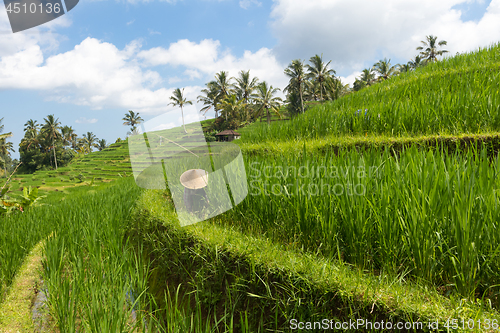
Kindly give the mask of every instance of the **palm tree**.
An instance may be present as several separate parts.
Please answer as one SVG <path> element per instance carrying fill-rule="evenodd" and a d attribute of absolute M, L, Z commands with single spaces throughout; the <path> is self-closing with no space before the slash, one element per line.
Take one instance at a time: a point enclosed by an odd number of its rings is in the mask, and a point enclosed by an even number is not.
<path fill-rule="evenodd" d="M 255 103 L 257 107 L 256 115 L 259 117 L 263 110 L 265 110 L 267 116 L 267 120 L 268 126 L 270 123 L 270 111 L 273 111 L 281 117 L 279 110 L 282 100 L 280 97 L 272 97 L 276 92 L 280 90 L 279 88 L 273 88 L 272 86 L 268 86 L 267 82 L 263 80 L 257 87 L 257 92 L 255 96 Z"/>
<path fill-rule="evenodd" d="M 63 146 L 68 146 L 72 144 L 77 135 L 74 132 L 74 128 L 73 130 L 72 126 L 63 126 L 61 129 L 61 133 L 63 142 Z"/>
<path fill-rule="evenodd" d="M 440 46 L 447 45 L 447 41 L 442 40 L 437 43 L 437 45 L 436 46 L 437 36 L 429 35 L 430 36 L 426 36 L 426 41 L 422 41 L 420 42 L 424 45 L 416 48 L 416 50 L 422 51 L 419 53 L 428 61 L 437 61 L 437 56 L 441 56 L 449 51 L 445 50 L 437 50 L 437 47 Z"/>
<path fill-rule="evenodd" d="M 315 81 L 319 84 L 320 96 L 320 100 L 323 101 L 323 91 L 326 80 L 330 77 L 336 74 L 335 70 L 331 69 L 327 69 L 331 61 L 325 64 L 322 60 L 322 56 L 317 55 L 311 57 L 309 61 L 312 65 L 306 65 L 309 72 L 307 76 Z"/>
<path fill-rule="evenodd" d="M 241 109 L 245 108 L 245 104 L 243 100 L 238 100 L 237 96 L 234 94 L 232 94 L 228 96 L 223 100 L 221 102 L 218 106 L 220 110 L 224 113 L 226 121 L 228 118 L 228 114 L 231 119 L 237 118 L 238 114 L 241 113 Z"/>
<path fill-rule="evenodd" d="M 211 84 L 215 85 L 218 92 L 218 96 L 219 100 L 221 100 L 227 96 L 231 94 L 232 90 L 232 85 L 230 82 L 231 79 L 228 77 L 228 73 L 224 71 L 221 71 L 215 75 L 215 80 L 211 81 Z"/>
<path fill-rule="evenodd" d="M 289 65 L 284 71 L 285 75 L 286 75 L 290 78 L 289 83 L 285 90 L 289 92 L 295 91 L 298 92 L 300 98 L 301 112 L 304 113 L 303 92 L 304 88 L 306 79 L 306 75 L 304 71 L 304 66 L 301 60 L 296 59 L 292 61 Z"/>
<path fill-rule="evenodd" d="M 97 148 L 98 146 L 96 142 L 98 141 L 98 138 L 92 133 L 94 132 L 87 132 L 86 134 L 82 135 L 83 139 L 82 138 L 82 143 L 83 143 L 86 149 L 89 153 L 92 152 L 92 148 L 95 147 Z"/>
<path fill-rule="evenodd" d="M 234 84 L 234 88 L 236 95 L 239 100 L 243 100 L 245 104 L 245 112 L 246 120 L 250 119 L 249 118 L 248 107 L 249 101 L 251 97 L 253 92 L 257 88 L 259 78 L 255 77 L 250 80 L 250 70 L 246 71 L 240 71 L 238 78 L 235 78 L 237 84 Z"/>
<path fill-rule="evenodd" d="M 144 121 L 139 115 L 139 113 L 136 113 L 131 110 L 129 110 L 128 113 L 126 113 L 124 118 L 121 119 L 124 121 L 123 125 L 131 126 L 131 132 L 132 132 L 136 129 L 136 125 L 137 125 Z"/>
<path fill-rule="evenodd" d="M 59 130 L 60 129 L 60 125 L 59 118 L 55 119 L 54 115 L 48 115 L 47 118 L 44 118 L 45 123 L 42 127 L 41 132 L 45 137 L 51 141 L 54 155 L 55 168 L 57 169 L 56 148 L 55 143 L 60 137 L 61 139 L 61 134 Z"/>
<path fill-rule="evenodd" d="M 409 72 L 413 69 L 412 68 L 409 62 L 406 64 L 401 64 L 397 66 L 397 69 L 399 73 L 402 73 Z"/>
<path fill-rule="evenodd" d="M 348 93 L 349 91 L 349 84 L 343 84 L 339 78 L 335 77 L 328 77 L 325 81 L 325 89 L 331 100 L 334 100 Z"/>
<path fill-rule="evenodd" d="M 3 156 L 8 155 L 10 155 L 10 151 L 14 152 L 13 148 L 13 144 L 11 142 L 7 142 L 6 140 L 7 138 L 12 136 L 12 132 L 1 134 L 5 126 L 1 124 L 4 118 L 0 118 L 0 162 L 5 168 L 5 174 L 6 176 L 7 168 Z"/>
<path fill-rule="evenodd" d="M 369 86 L 375 82 L 375 73 L 373 72 L 373 68 L 368 68 L 370 69 L 363 69 L 363 70 L 360 77 L 360 81 L 364 82 L 366 86 Z"/>
<path fill-rule="evenodd" d="M 4 168 L 4 174 L 6 177 L 7 173 L 7 166 L 5 160 L 5 158 L 8 154 L 10 157 L 10 152 L 14 152 L 13 146 L 13 142 L 8 142 L 6 141 L 6 137 L 2 137 L 1 139 L 0 137 L 0 163 Z"/>
<path fill-rule="evenodd" d="M 215 116 L 217 119 L 218 115 L 218 111 L 217 107 L 218 101 L 218 94 L 219 92 L 217 86 L 213 83 L 215 82 L 210 82 L 206 84 L 207 88 L 201 90 L 201 92 L 206 95 L 200 95 L 196 98 L 198 102 L 203 102 L 204 106 L 200 111 L 204 115 L 213 107 L 215 112 Z"/>
<path fill-rule="evenodd" d="M 28 138 L 32 138 L 37 136 L 38 134 L 39 125 L 36 120 L 29 119 L 24 125 L 25 126 L 24 131 L 27 133 L 25 134 Z"/>
<path fill-rule="evenodd" d="M 408 63 L 412 69 L 416 69 L 416 68 L 424 66 L 426 64 L 427 60 L 424 60 L 421 56 L 417 55 L 414 59 L 410 60 Z"/>
<path fill-rule="evenodd" d="M 375 65 L 374 63 L 373 69 L 379 74 L 379 78 L 383 78 L 381 79 L 386 80 L 390 77 L 396 74 L 397 72 L 396 66 L 391 66 L 390 59 L 384 58 L 385 59 L 378 61 Z"/>
<path fill-rule="evenodd" d="M 180 90 L 180 88 L 176 88 L 173 93 L 173 94 L 174 95 L 169 98 L 174 102 L 169 103 L 169 105 L 171 104 L 174 106 L 179 106 L 181 109 L 182 118 L 183 126 L 185 133 L 187 133 L 184 122 L 183 110 L 183 106 L 186 105 L 192 105 L 192 101 L 188 101 L 183 95 L 183 93 L 184 89 Z"/>
<path fill-rule="evenodd" d="M 102 139 L 98 141 L 97 149 L 100 151 L 101 151 L 106 148 L 107 148 L 106 140 L 104 139 Z"/>

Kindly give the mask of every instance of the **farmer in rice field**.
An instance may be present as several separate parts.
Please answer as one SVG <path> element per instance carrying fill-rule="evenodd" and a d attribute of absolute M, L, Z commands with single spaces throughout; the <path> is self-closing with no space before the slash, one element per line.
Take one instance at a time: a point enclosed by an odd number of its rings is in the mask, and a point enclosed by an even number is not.
<path fill-rule="evenodd" d="M 185 206 L 188 212 L 193 213 L 200 213 L 203 209 L 207 207 L 208 202 L 208 198 L 204 188 L 208 185 L 208 174 L 205 170 L 201 169 L 190 169 L 182 174 L 180 177 L 180 181 L 184 188 L 184 195 L 183 197 Z"/>

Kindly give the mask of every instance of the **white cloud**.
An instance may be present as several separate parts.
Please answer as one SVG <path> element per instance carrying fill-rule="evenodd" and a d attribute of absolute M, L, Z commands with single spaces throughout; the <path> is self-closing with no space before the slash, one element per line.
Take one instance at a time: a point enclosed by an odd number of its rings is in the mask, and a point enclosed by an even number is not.
<path fill-rule="evenodd" d="M 347 84 L 349 84 L 352 88 L 354 81 L 355 83 L 356 78 L 361 77 L 359 76 L 363 73 L 359 71 L 357 71 L 345 77 L 340 76 L 339 78 L 344 85 Z"/>
<path fill-rule="evenodd" d="M 135 21 L 135 19 L 132 20 L 126 23 L 127 26 L 133 24 Z"/>
<path fill-rule="evenodd" d="M 152 35 L 161 35 L 161 32 L 150 29 L 148 29 L 149 34 Z"/>
<path fill-rule="evenodd" d="M 256 0 L 242 0 L 238 2 L 241 8 L 245 9 L 245 10 L 249 8 L 250 6 L 255 5 L 260 7 L 262 4 L 262 3 Z"/>
<path fill-rule="evenodd" d="M 142 59 L 148 64 L 152 66 L 162 65 L 179 66 L 183 66 L 187 68 L 186 73 L 190 78 L 199 77 L 198 74 L 203 73 L 208 78 L 212 79 L 215 74 L 223 70 L 229 72 L 230 76 L 237 76 L 240 70 L 251 70 L 251 74 L 258 77 L 261 80 L 265 80 L 276 87 L 283 87 L 286 83 L 286 79 L 283 73 L 284 66 L 278 62 L 272 50 L 266 48 L 262 48 L 255 52 L 245 51 L 242 57 L 238 58 L 233 55 L 227 50 L 221 50 L 220 46 L 220 42 L 209 39 L 205 39 L 198 43 L 192 42 L 188 40 L 179 40 L 178 42 L 170 44 L 169 48 L 158 47 L 143 51 L 138 53 L 138 58 Z"/>
<path fill-rule="evenodd" d="M 43 53 L 38 45 L 31 46 L 12 55 L 2 57 L 0 61 L 0 88 L 21 89 L 31 89 L 45 91 L 48 100 L 84 105 L 97 109 L 104 107 L 118 107 L 142 109 L 146 109 L 167 101 L 166 92 L 164 88 L 153 90 L 162 80 L 158 73 L 150 70 L 143 70 L 135 60 L 135 54 L 141 46 L 140 41 L 134 40 L 122 50 L 118 50 L 113 44 L 105 43 L 93 38 L 87 38 L 72 50 L 49 57 L 44 61 Z"/>
<path fill-rule="evenodd" d="M 385 57 L 407 61 L 417 54 L 416 48 L 427 34 L 437 35 L 439 40 L 447 40 L 450 54 L 454 54 L 458 51 L 468 51 L 500 40 L 500 0 L 492 0 L 485 15 L 477 22 L 461 22 L 460 11 L 451 8 L 466 0 L 446 0 L 442 1 L 426 0 L 393 0 L 379 1 L 357 0 L 350 1 L 330 0 L 276 0 L 272 12 L 272 29 L 279 42 L 274 51 L 282 61 L 289 61 L 296 58 L 307 60 L 314 55 L 323 53 L 324 59 L 332 59 L 332 67 L 345 75 L 372 65 L 374 61 Z"/>
<path fill-rule="evenodd" d="M 95 118 L 89 119 L 88 119 L 84 117 L 80 117 L 79 119 L 75 120 L 75 123 L 87 124 L 91 124 L 99 122 L 97 121 L 99 120 Z"/>

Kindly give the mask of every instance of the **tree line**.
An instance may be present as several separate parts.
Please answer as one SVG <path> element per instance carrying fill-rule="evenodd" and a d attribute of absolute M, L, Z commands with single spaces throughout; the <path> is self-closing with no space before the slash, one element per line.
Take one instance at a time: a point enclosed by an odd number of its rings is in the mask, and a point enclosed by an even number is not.
<path fill-rule="evenodd" d="M 197 101 L 205 106 L 200 110 L 204 116 L 210 110 L 215 111 L 215 120 L 210 130 L 236 129 L 265 116 L 269 125 L 271 121 L 271 114 L 275 113 L 281 118 L 286 114 L 292 117 L 305 111 L 307 106 L 319 102 L 336 99 L 347 94 L 360 90 L 377 82 L 381 82 L 401 73 L 411 71 L 437 60 L 437 56 L 440 56 L 449 51 L 443 50 L 437 50 L 439 46 L 447 45 L 446 41 L 437 41 L 437 37 L 429 35 L 417 49 L 421 53 L 406 64 L 392 66 L 389 59 L 380 60 L 369 69 L 364 69 L 360 77 L 356 79 L 351 89 L 348 84 L 344 85 L 330 66 L 331 61 L 324 62 L 322 56 L 316 55 L 310 58 L 306 65 L 301 59 L 292 60 L 283 72 L 289 79 L 288 85 L 282 91 L 287 95 L 284 101 L 279 97 L 275 96 L 280 89 L 272 86 L 265 81 L 259 82 L 259 78 L 250 76 L 250 71 L 240 71 L 237 77 L 230 77 L 225 70 L 215 74 L 214 80 L 206 83 L 205 88 L 201 90 L 202 94 L 197 97 Z M 183 106 L 193 103 L 184 97 L 184 89 L 176 88 L 170 98 L 172 105 L 180 107 L 184 126 Z"/>
<path fill-rule="evenodd" d="M 24 125 L 24 136 L 19 146 L 20 160 L 23 164 L 23 171 L 29 172 L 33 172 L 39 169 L 52 167 L 56 169 L 69 163 L 73 157 L 79 154 L 86 154 L 92 152 L 93 148 L 101 150 L 107 147 L 105 138 L 100 140 L 92 132 L 88 132 L 79 137 L 71 126 L 63 126 L 59 120 L 53 115 L 49 115 L 43 119 L 44 123 L 40 125 L 37 120 L 29 119 Z"/>
<path fill-rule="evenodd" d="M 437 57 L 449 52 L 446 50 L 438 50 L 438 47 L 448 44 L 444 40 L 437 42 L 437 37 L 432 35 L 426 36 L 426 41 L 421 41 L 422 45 L 415 49 L 421 51 L 419 54 L 405 64 L 399 64 L 392 66 L 389 60 L 385 58 L 377 62 L 370 68 L 364 69 L 360 77 L 354 82 L 352 90 L 354 91 L 358 91 L 368 86 L 370 86 L 378 82 L 384 81 L 398 74 L 412 71 L 424 66 L 429 63 L 437 61 Z"/>

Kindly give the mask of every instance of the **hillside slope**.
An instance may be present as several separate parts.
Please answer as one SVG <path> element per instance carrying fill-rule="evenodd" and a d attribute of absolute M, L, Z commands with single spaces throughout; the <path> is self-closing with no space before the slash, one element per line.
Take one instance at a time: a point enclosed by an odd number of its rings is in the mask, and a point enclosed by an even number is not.
<path fill-rule="evenodd" d="M 126 141 L 112 144 L 107 148 L 101 151 L 93 152 L 75 159 L 67 166 L 59 168 L 56 170 L 38 171 L 33 174 L 15 174 L 12 179 L 11 184 L 11 192 L 21 191 L 23 187 L 30 186 L 35 186 L 39 188 L 40 194 L 46 194 L 53 191 L 66 191 L 72 187 L 84 185 L 94 183 L 110 182 L 115 179 L 126 176 L 130 176 L 132 171 L 128 151 L 128 145 Z"/>
<path fill-rule="evenodd" d="M 500 43 L 474 52 L 454 56 L 439 62 L 430 64 L 415 71 L 401 74 L 384 82 L 373 85 L 358 92 L 352 93 L 337 100 L 313 107 L 305 113 L 288 122 L 273 123 L 270 127 L 265 124 L 256 124 L 241 130 L 242 142 L 253 143 L 268 141 L 285 141 L 321 138 L 327 136 L 380 134 L 392 136 L 429 134 L 473 134 L 498 131 L 500 127 Z"/>

